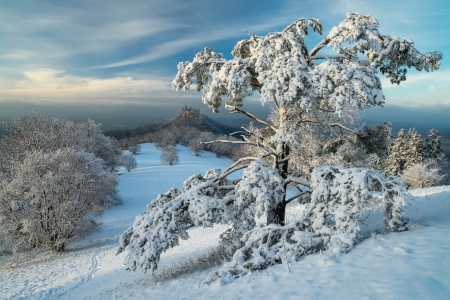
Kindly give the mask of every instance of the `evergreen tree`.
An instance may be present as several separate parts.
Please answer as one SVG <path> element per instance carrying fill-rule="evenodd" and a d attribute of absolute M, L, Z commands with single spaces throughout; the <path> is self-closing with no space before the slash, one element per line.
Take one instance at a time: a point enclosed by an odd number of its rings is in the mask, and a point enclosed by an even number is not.
<path fill-rule="evenodd" d="M 423 154 L 425 159 L 431 159 L 442 160 L 444 156 L 441 141 L 441 137 L 436 129 L 431 129 L 428 135 L 428 137 L 424 140 L 423 145 Z"/>
<path fill-rule="evenodd" d="M 404 169 L 408 169 L 407 168 L 415 165 L 420 164 L 423 162 L 423 149 L 422 145 L 423 143 L 421 137 L 414 128 L 408 132 L 407 139 L 407 143 L 405 159 Z"/>
<path fill-rule="evenodd" d="M 389 174 L 394 175 L 398 175 L 404 170 L 406 161 L 405 159 L 407 151 L 407 137 L 405 136 L 404 129 L 401 129 L 398 134 L 398 137 L 392 142 L 392 146 L 390 148 L 389 155 L 385 163 L 384 171 Z"/>

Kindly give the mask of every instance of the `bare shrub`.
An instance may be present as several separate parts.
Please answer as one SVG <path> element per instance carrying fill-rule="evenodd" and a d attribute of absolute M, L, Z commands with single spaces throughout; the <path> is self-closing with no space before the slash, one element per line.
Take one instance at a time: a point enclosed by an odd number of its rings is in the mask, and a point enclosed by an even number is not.
<path fill-rule="evenodd" d="M 129 146 L 128 149 L 133 155 L 136 155 L 138 151 L 139 152 L 141 150 L 141 146 L 138 144 L 134 144 L 136 145 Z"/>
<path fill-rule="evenodd" d="M 123 154 L 120 159 L 121 166 L 122 165 L 123 165 L 127 171 L 128 172 L 129 172 L 137 167 L 137 162 L 135 158 L 130 154 Z"/>
<path fill-rule="evenodd" d="M 161 162 L 164 164 L 172 165 L 180 163 L 179 162 L 179 158 L 178 151 L 175 147 L 171 145 L 168 145 L 163 148 L 162 147 Z"/>

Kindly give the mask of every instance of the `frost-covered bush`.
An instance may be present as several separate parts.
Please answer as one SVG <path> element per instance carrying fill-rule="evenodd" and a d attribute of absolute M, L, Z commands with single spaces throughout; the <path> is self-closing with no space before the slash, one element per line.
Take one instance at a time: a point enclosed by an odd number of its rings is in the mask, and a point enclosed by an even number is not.
<path fill-rule="evenodd" d="M 426 164 L 417 164 L 412 166 L 408 168 L 403 172 L 401 176 L 405 183 L 408 187 L 417 188 L 423 188 L 435 186 L 439 184 L 446 176 L 440 174 L 440 170 L 441 169 L 432 164 L 428 163 Z"/>
<path fill-rule="evenodd" d="M 67 246 L 70 240 L 85 235 L 98 226 L 97 217 L 101 215 L 105 206 L 114 204 L 111 198 L 114 193 L 117 182 L 114 174 L 108 171 L 103 160 L 96 157 L 92 154 L 67 148 L 48 153 L 40 151 L 29 152 L 22 161 L 13 163 L 8 170 L 9 174 L 0 174 L 0 217 L 3 233 L 2 242 L 12 246 L 15 251 L 30 248 L 42 248 L 57 252 L 63 251 Z"/>
<path fill-rule="evenodd" d="M 58 252 L 64 250 L 71 239 L 83 235 L 97 226 L 96 217 L 102 213 L 104 207 L 119 204 L 120 200 L 115 189 L 117 183 L 114 169 L 118 162 L 119 150 L 115 144 L 115 140 L 105 137 L 97 124 L 90 120 L 84 123 L 75 123 L 57 118 L 51 118 L 38 113 L 17 117 L 5 124 L 8 134 L 0 140 L 0 207 L 0 215 L 3 235 L 0 241 L 12 244 L 15 250 L 32 247 L 45 248 Z"/>
<path fill-rule="evenodd" d="M 178 244 L 179 238 L 188 238 L 187 228 L 200 225 L 229 224 L 231 228 L 221 235 L 221 244 L 233 257 L 212 279 L 227 275 L 232 277 L 276 263 L 300 257 L 318 249 L 342 252 L 351 250 L 359 237 L 359 219 L 375 209 L 383 209 L 386 227 L 400 231 L 405 229 L 405 221 L 402 217 L 402 209 L 409 197 L 401 179 L 394 177 L 385 177 L 380 171 L 321 165 L 324 161 L 301 172 L 292 172 L 290 165 L 295 158 L 294 151 L 305 139 L 309 141 L 313 151 L 326 151 L 336 156 L 328 161 L 357 165 L 365 155 L 372 153 L 384 159 L 390 126 L 356 130 L 349 125 L 348 118 L 353 110 L 362 110 L 385 103 L 378 71 L 395 83 L 404 82 L 407 68 L 430 71 L 438 69 L 442 55 L 439 51 L 425 54 L 418 51 L 411 40 L 384 35 L 379 32 L 377 20 L 368 14 L 348 13 L 344 21 L 332 28 L 328 35 L 310 50 L 305 42 L 309 29 L 322 34 L 322 26 L 318 19 L 299 19 L 280 32 L 272 32 L 265 36 L 251 35 L 248 40 L 239 41 L 235 46 L 230 60 L 208 48 L 196 55 L 193 60 L 178 63 L 178 72 L 172 83 L 174 90 L 189 90 L 195 81 L 197 91 L 202 91 L 202 101 L 216 113 L 221 108 L 223 96 L 228 97 L 224 107 L 232 113 L 239 113 L 258 123 L 260 128 L 244 127 L 241 141 L 221 139 L 215 143 L 248 144 L 259 150 L 239 159 L 222 173 L 213 171 L 203 177 L 198 175 L 189 178 L 181 190 L 175 189 L 159 196 L 121 237 L 118 252 L 124 252 L 127 268 L 155 271 L 162 252 Z M 273 116 L 266 121 L 242 109 L 244 100 L 255 92 L 260 96 L 261 103 L 271 103 L 275 109 Z M 310 193 L 310 202 L 305 215 L 288 222 L 285 217 L 287 204 Z M 228 176 L 243 169 L 240 179 L 229 180 Z M 332 47 L 326 55 L 317 55 L 326 46 Z M 288 188 L 297 192 L 291 197 L 286 197 Z M 355 149 L 348 145 L 357 142 L 363 146 Z M 258 217 L 265 217 L 265 224 L 257 224 Z"/>
<path fill-rule="evenodd" d="M 41 113 L 34 112 L 28 115 L 23 115 L 15 118 L 10 121 L 5 123 L 5 128 L 8 133 L 0 141 L 0 166 L 7 168 L 10 163 L 14 161 L 19 161 L 25 157 L 28 152 L 36 151 L 51 152 L 64 148 L 71 148 L 75 150 L 87 152 L 91 153 L 104 161 L 109 169 L 113 170 L 117 164 L 120 154 L 120 150 L 116 145 L 114 139 L 104 136 L 99 125 L 90 120 L 83 123 L 76 123 L 58 118 L 47 117 Z"/>

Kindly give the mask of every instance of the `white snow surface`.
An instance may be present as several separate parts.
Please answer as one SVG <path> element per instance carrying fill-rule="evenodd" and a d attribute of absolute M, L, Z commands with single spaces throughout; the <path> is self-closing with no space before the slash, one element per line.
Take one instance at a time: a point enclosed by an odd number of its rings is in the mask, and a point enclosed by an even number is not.
<path fill-rule="evenodd" d="M 137 156 L 138 168 L 129 173 L 121 170 L 119 192 L 124 200 L 123 204 L 105 212 L 102 218 L 104 224 L 102 230 L 81 240 L 72 242 L 66 252 L 55 256 L 41 252 L 24 260 L 25 255 L 17 258 L 0 254 L 0 299 L 284 299 L 450 299 L 450 186 L 444 186 L 410 191 L 415 197 L 412 205 L 406 208 L 406 216 L 413 220 L 408 231 L 396 233 L 387 231 L 379 214 L 373 214 L 368 220 L 371 224 L 362 230 L 366 237 L 348 254 L 316 253 L 289 265 L 277 265 L 261 271 L 249 274 L 232 282 L 215 282 L 209 286 L 201 283 L 220 266 L 220 261 L 211 259 L 220 233 L 227 227 L 221 226 L 206 229 L 198 227 L 189 230 L 190 238 L 162 255 L 160 265 L 154 275 L 142 273 L 139 269 L 135 272 L 126 271 L 123 262 L 123 254 L 115 255 L 119 235 L 132 225 L 135 216 L 146 210 L 146 205 L 159 194 L 173 187 L 181 187 L 184 180 L 196 173 L 204 174 L 208 170 L 214 168 L 224 169 L 232 163 L 229 159 L 216 157 L 207 151 L 199 157 L 194 156 L 184 147 L 178 146 L 181 164 L 172 166 L 162 165 L 160 161 L 160 151 L 152 144 L 142 144 L 142 150 Z M 288 209 L 288 219 L 301 211 L 301 207 L 294 203 Z M 380 234 L 369 234 L 378 227 Z"/>

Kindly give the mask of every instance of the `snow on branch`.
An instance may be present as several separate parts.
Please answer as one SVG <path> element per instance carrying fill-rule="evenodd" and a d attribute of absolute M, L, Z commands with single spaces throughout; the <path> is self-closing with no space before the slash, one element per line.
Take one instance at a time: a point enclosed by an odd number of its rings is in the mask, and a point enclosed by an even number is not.
<path fill-rule="evenodd" d="M 179 238 L 188 239 L 187 229 L 196 226 L 210 227 L 214 224 L 231 224 L 232 226 L 223 237 L 222 244 L 227 249 L 234 249 L 235 245 L 240 244 L 239 240 L 243 233 L 255 225 L 250 215 L 246 213 L 248 204 L 236 206 L 234 199 L 235 188 L 233 182 L 224 180 L 222 188 L 213 181 L 220 175 L 220 170 L 209 170 L 203 178 L 200 174 L 192 176 L 185 181 L 182 190 L 172 189 L 165 193 L 160 195 L 147 206 L 147 211 L 137 216 L 132 226 L 119 237 L 119 246 L 117 253 L 125 252 L 125 263 L 128 269 L 134 270 L 139 267 L 146 273 L 149 269 L 152 273 L 158 268 L 161 253 L 179 244 Z M 222 194 L 231 188 L 229 192 L 224 195 Z"/>
<path fill-rule="evenodd" d="M 405 230 L 405 221 L 402 217 L 402 207 L 410 203 L 411 196 L 407 191 L 401 179 L 393 176 L 387 177 L 379 171 L 370 169 L 356 168 L 343 169 L 334 167 L 324 166 L 313 170 L 311 189 L 312 189 L 310 214 L 313 221 L 312 227 L 314 231 L 323 235 L 329 235 L 327 248 L 338 246 L 340 252 L 345 252 L 352 248 L 359 235 L 360 229 L 358 222 L 359 217 L 376 209 L 384 208 L 385 212 L 384 221 L 391 230 L 401 231 Z M 382 198 L 377 197 L 377 192 L 381 192 Z"/>
<path fill-rule="evenodd" d="M 276 132 L 277 130 L 277 128 L 273 126 L 273 125 L 258 118 L 252 114 L 249 113 L 236 107 L 237 106 L 230 105 L 227 103 L 226 102 L 225 108 L 231 111 L 231 113 L 239 113 L 244 115 L 261 124 L 266 126 L 266 127 L 271 129 Z"/>
<path fill-rule="evenodd" d="M 260 224 L 242 236 L 243 246 L 236 251 L 230 261 L 205 281 L 209 283 L 220 278 L 224 280 L 229 280 L 255 270 L 263 269 L 270 265 L 278 263 L 289 263 L 317 250 L 329 250 L 336 253 L 344 253 L 350 251 L 359 238 L 360 224 L 368 213 L 384 208 L 386 225 L 393 230 L 405 230 L 405 222 L 402 218 L 402 207 L 408 203 L 411 196 L 402 185 L 401 179 L 392 176 L 386 177 L 380 171 L 357 168 L 345 169 L 325 166 L 314 170 L 310 190 L 303 193 L 311 193 L 311 205 L 301 219 L 293 223 L 283 226 L 272 224 Z M 293 197 L 297 199 L 301 194 Z"/>
<path fill-rule="evenodd" d="M 250 203 L 255 203 L 255 215 L 257 218 L 261 217 L 264 213 L 268 212 L 275 208 L 278 204 L 284 200 L 285 193 L 284 184 L 284 179 L 277 173 L 278 172 L 263 160 L 259 159 L 250 163 L 243 173 L 242 179 L 236 186 L 236 201 L 238 205 L 246 206 Z"/>

